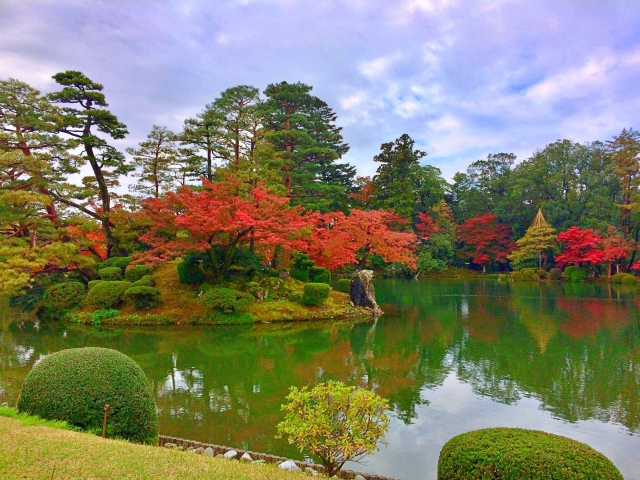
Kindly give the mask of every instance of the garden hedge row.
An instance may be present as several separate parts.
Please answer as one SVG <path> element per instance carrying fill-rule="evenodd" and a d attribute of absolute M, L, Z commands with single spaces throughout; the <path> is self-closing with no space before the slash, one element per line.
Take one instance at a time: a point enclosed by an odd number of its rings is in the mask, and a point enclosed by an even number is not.
<path fill-rule="evenodd" d="M 513 428 L 490 428 L 468 432 L 457 436 L 448 441 L 441 450 L 438 462 L 438 480 L 445 480 L 525 480 L 552 479 L 556 480 L 581 479 L 623 480 L 622 476 L 613 463 L 603 455 L 585 444 L 560 436 L 539 431 Z"/>
<path fill-rule="evenodd" d="M 63 350 L 46 357 L 31 370 L 25 379 L 17 406 L 19 411 L 51 420 L 62 420 L 88 431 L 102 432 L 104 404 L 110 405 L 107 423 L 107 436 L 124 438 L 139 443 L 153 444 L 157 441 L 158 425 L 154 398 L 148 380 L 139 365 L 126 355 L 111 349 L 91 347 Z"/>

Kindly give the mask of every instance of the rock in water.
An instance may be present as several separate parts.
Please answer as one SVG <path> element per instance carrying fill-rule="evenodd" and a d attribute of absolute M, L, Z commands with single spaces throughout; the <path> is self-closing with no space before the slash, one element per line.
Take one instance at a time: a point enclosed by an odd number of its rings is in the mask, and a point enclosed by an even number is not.
<path fill-rule="evenodd" d="M 380 315 L 383 313 L 376 302 L 375 295 L 375 290 L 372 281 L 374 272 L 370 270 L 360 270 L 352 280 L 350 286 L 350 297 L 354 305 L 368 308 L 372 310 L 375 315 Z"/>

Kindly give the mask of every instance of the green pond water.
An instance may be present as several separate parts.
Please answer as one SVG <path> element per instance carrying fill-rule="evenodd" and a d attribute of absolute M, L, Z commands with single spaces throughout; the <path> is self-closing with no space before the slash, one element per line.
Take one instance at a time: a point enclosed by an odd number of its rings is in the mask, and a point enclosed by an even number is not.
<path fill-rule="evenodd" d="M 365 323 L 330 322 L 207 328 L 88 328 L 76 326 L 41 325 L 4 307 L 0 313 L 0 402 L 15 404 L 23 379 L 35 363 L 45 355 L 67 348 L 93 346 L 114 348 L 137 360 L 153 384 L 158 406 L 160 433 L 302 459 L 298 450 L 275 438 L 275 426 L 282 417 L 280 407 L 291 385 L 302 386 L 333 379 L 368 388 L 387 398 L 392 406 L 389 444 L 363 465 L 347 464 L 347 468 L 403 479 L 436 479 L 438 453 L 447 440 L 462 432 L 484 427 L 501 426 L 531 428 L 564 435 L 589 444 L 609 457 L 628 479 L 640 479 L 640 291 L 603 285 L 579 284 L 502 284 L 492 280 L 377 281 L 377 297 L 386 313 L 378 320 Z"/>

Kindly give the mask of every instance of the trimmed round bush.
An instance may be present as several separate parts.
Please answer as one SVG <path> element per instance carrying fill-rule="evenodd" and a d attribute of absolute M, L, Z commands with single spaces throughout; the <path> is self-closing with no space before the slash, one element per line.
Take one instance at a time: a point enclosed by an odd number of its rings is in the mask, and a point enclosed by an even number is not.
<path fill-rule="evenodd" d="M 87 301 L 90 305 L 99 307 L 100 308 L 115 308 L 121 304 L 124 297 L 124 293 L 131 285 L 131 283 L 126 281 L 103 281 L 94 286 L 89 292 L 87 297 Z"/>
<path fill-rule="evenodd" d="M 25 379 L 17 406 L 19 411 L 51 420 L 60 420 L 89 431 L 102 432 L 104 404 L 110 405 L 107 422 L 107 436 L 120 437 L 134 442 L 153 444 L 157 441 L 158 425 L 154 399 L 148 380 L 139 365 L 129 357 L 115 350 L 90 347 L 64 350 L 46 357 L 31 370 Z"/>
<path fill-rule="evenodd" d="M 508 281 L 509 278 L 508 275 L 504 274 L 499 274 L 497 280 L 501 282 L 505 282 Z"/>
<path fill-rule="evenodd" d="M 574 265 L 569 265 L 564 269 L 564 273 L 565 277 L 566 278 L 570 280 L 572 272 L 578 269 L 578 267 Z"/>
<path fill-rule="evenodd" d="M 613 275 L 611 281 L 615 284 L 620 284 L 622 283 L 622 279 L 628 274 L 626 273 L 620 272 L 622 273 L 617 273 Z"/>
<path fill-rule="evenodd" d="M 569 278 L 571 282 L 583 282 L 585 279 L 587 275 L 585 269 L 575 268 L 570 273 Z"/>
<path fill-rule="evenodd" d="M 349 293 L 350 289 L 351 280 L 349 279 L 339 279 L 337 282 L 336 286 L 336 290 L 343 293 Z"/>
<path fill-rule="evenodd" d="M 638 278 L 633 275 L 629 274 L 625 274 L 625 275 L 621 280 L 621 284 L 626 285 L 638 285 L 639 281 L 638 282 Z"/>
<path fill-rule="evenodd" d="M 199 264 L 195 262 L 187 261 L 183 260 L 183 261 L 177 264 L 177 269 L 178 277 L 181 283 L 188 284 L 200 285 L 205 282 L 206 278 L 203 270 Z"/>
<path fill-rule="evenodd" d="M 143 265 L 137 265 L 133 266 L 129 266 L 125 271 L 125 279 L 133 283 L 148 275 L 152 274 L 152 270 L 150 267 Z"/>
<path fill-rule="evenodd" d="M 102 280 L 112 281 L 121 280 L 122 278 L 122 272 L 120 268 L 116 267 L 107 267 L 99 270 L 99 275 Z"/>
<path fill-rule="evenodd" d="M 574 479 L 624 480 L 622 476 L 613 463 L 603 455 L 585 444 L 560 436 L 539 431 L 513 428 L 490 428 L 468 432 L 454 437 L 445 444 L 440 453 L 438 464 L 438 480 L 492 480 L 531 480 L 544 478 L 557 480 Z"/>
<path fill-rule="evenodd" d="M 81 305 L 84 299 L 85 291 L 85 285 L 79 282 L 69 282 L 53 285 L 45 290 L 42 300 L 42 307 L 50 314 L 61 313 L 73 308 Z"/>
<path fill-rule="evenodd" d="M 88 290 L 91 290 L 92 288 L 100 283 L 101 283 L 105 280 L 92 280 L 88 282 Z"/>
<path fill-rule="evenodd" d="M 100 268 L 115 267 L 120 268 L 123 272 L 127 268 L 132 261 L 132 257 L 113 257 L 106 260 L 102 263 Z"/>
<path fill-rule="evenodd" d="M 153 308 L 159 304 L 158 298 L 160 294 L 159 290 L 153 287 L 147 286 L 133 286 L 133 285 L 124 292 L 124 300 L 128 302 L 133 303 L 136 309 Z"/>
<path fill-rule="evenodd" d="M 300 303 L 306 306 L 320 306 L 325 302 L 329 295 L 331 288 L 328 284 L 322 283 L 308 283 L 304 285 L 304 289 L 302 297 Z"/>
<path fill-rule="evenodd" d="M 551 268 L 549 272 L 548 278 L 552 280 L 560 280 L 562 276 L 562 270 L 558 268 Z"/>
<path fill-rule="evenodd" d="M 151 275 L 146 275 L 141 278 L 132 284 L 132 287 L 142 286 L 146 286 L 151 287 L 155 286 L 155 280 L 153 276 Z"/>
<path fill-rule="evenodd" d="M 528 281 L 530 281 L 537 280 L 537 276 L 536 271 L 534 268 L 522 268 L 520 271 L 523 277 L 523 280 Z"/>
<path fill-rule="evenodd" d="M 513 271 L 515 272 L 511 272 L 510 277 L 512 281 L 523 281 L 524 279 L 524 278 L 523 274 L 519 271 Z"/>
<path fill-rule="evenodd" d="M 314 266 L 309 269 L 309 278 L 310 282 L 315 283 L 323 283 L 330 284 L 331 280 L 331 275 L 328 269 L 321 267 Z"/>
<path fill-rule="evenodd" d="M 217 287 L 206 290 L 200 297 L 199 302 L 208 309 L 213 310 L 219 310 L 226 313 L 231 313 L 242 309 L 254 303 L 255 299 L 251 294 L 223 287 Z"/>

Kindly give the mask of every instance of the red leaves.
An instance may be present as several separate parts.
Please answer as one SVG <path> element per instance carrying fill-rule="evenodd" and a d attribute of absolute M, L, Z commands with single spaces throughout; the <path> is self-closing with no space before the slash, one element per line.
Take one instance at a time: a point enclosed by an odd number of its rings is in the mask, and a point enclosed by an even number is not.
<path fill-rule="evenodd" d="M 556 263 L 562 267 L 566 265 L 583 263 L 590 264 L 597 264 L 603 262 L 605 258 L 605 254 L 598 246 L 602 239 L 594 233 L 593 229 L 582 230 L 576 226 L 572 226 L 566 231 L 559 234 L 558 241 L 565 244 L 561 254 L 555 257 Z"/>
<path fill-rule="evenodd" d="M 237 195 L 239 184 L 233 177 L 221 182 L 211 183 L 203 179 L 204 191 L 197 192 L 185 187 L 177 193 L 168 193 L 165 198 L 151 198 L 143 201 L 141 216 L 150 223 L 150 228 L 140 239 L 154 248 L 145 254 L 144 259 L 151 262 L 180 256 L 190 250 L 206 250 L 215 244 L 226 246 L 237 245 L 251 241 L 259 248 L 269 250 L 278 245 L 288 248 L 300 248 L 304 245 L 301 241 L 301 230 L 309 225 L 309 220 L 302 216 L 302 207 L 289 208 L 289 199 L 273 195 L 260 186 L 254 189 L 248 198 Z"/>
<path fill-rule="evenodd" d="M 467 246 L 467 250 L 466 257 L 471 259 L 474 264 L 483 265 L 491 261 L 502 263 L 508 263 L 507 255 L 515 249 L 515 244 L 511 238 L 511 227 L 507 224 L 499 224 L 496 216 L 491 214 L 485 214 L 466 220 L 463 224 L 459 226 L 459 240 Z"/>
<path fill-rule="evenodd" d="M 425 212 L 420 212 L 417 216 L 417 222 L 415 228 L 419 238 L 422 240 L 428 240 L 433 234 L 437 233 L 443 229 L 436 223 L 436 222 L 431 215 Z"/>
<path fill-rule="evenodd" d="M 359 264 L 363 266 L 369 254 L 379 255 L 386 262 L 397 262 L 415 266 L 415 260 L 412 254 L 417 237 L 411 232 L 399 231 L 405 222 L 393 212 L 376 210 L 368 211 L 353 209 L 348 217 L 342 212 L 311 215 L 314 225 L 311 242 L 308 246 L 306 253 L 319 265 L 331 269 L 350 264 Z"/>

